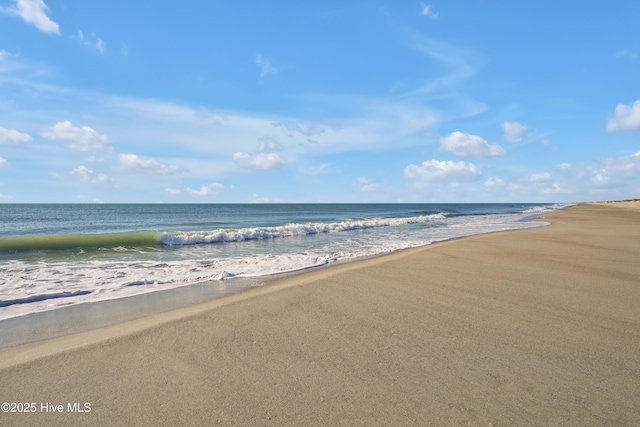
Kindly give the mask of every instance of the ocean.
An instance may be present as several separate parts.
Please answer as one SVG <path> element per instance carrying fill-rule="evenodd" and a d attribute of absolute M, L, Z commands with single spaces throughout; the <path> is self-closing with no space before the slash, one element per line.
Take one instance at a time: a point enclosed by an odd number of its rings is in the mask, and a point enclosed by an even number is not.
<path fill-rule="evenodd" d="M 73 305 L 121 298 L 196 284 L 217 283 L 252 278 L 251 286 L 263 284 L 275 275 L 384 254 L 398 250 L 475 234 L 545 225 L 537 217 L 570 205 L 564 204 L 521 204 L 0 204 L 0 320 Z"/>

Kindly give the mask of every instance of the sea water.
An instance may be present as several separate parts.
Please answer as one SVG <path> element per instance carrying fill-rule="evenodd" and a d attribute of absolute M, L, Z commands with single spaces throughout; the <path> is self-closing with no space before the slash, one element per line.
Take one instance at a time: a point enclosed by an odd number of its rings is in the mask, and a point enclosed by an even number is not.
<path fill-rule="evenodd" d="M 216 283 L 251 277 L 265 280 L 252 283 L 264 283 L 273 275 L 384 254 L 398 250 L 475 234 L 546 225 L 536 218 L 569 205 L 565 204 L 174 204 L 0 204 L 0 320 L 76 304 L 121 298 L 194 284 Z"/>

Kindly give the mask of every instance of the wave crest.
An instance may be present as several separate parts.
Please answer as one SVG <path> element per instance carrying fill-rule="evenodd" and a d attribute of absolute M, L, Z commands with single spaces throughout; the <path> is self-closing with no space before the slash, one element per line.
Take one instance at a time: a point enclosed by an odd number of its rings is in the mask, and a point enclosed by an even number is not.
<path fill-rule="evenodd" d="M 371 228 L 388 227 L 426 223 L 446 219 L 442 213 L 429 215 L 404 218 L 380 218 L 357 220 L 352 220 L 330 223 L 292 223 L 281 226 L 248 228 L 244 228 L 236 230 L 224 229 L 205 232 L 201 231 L 176 233 L 162 233 L 158 239 L 163 243 L 169 245 L 190 245 L 208 243 L 237 242 L 251 240 L 260 240 L 287 237 L 358 230 Z"/>

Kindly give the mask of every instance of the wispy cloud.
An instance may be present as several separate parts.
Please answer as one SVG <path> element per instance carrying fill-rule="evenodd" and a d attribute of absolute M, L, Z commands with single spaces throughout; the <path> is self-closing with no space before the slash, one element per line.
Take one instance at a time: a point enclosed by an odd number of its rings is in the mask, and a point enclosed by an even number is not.
<path fill-rule="evenodd" d="M 431 79 L 417 90 L 409 92 L 406 95 L 412 96 L 434 94 L 441 93 L 446 90 L 450 89 L 455 85 L 464 81 L 474 76 L 480 66 L 485 60 L 483 56 L 479 53 L 450 44 L 428 38 L 414 32 L 409 32 L 408 35 L 410 47 L 420 53 L 431 58 L 443 65 L 447 68 L 447 74 Z"/>
<path fill-rule="evenodd" d="M 255 61 L 258 66 L 259 66 L 260 70 L 260 78 L 261 80 L 268 75 L 274 74 L 280 71 L 276 67 L 271 64 L 270 60 L 261 54 L 257 54 Z"/>
<path fill-rule="evenodd" d="M 504 180 L 500 178 L 492 177 L 491 177 L 486 181 L 484 182 L 484 186 L 489 187 L 504 187 L 506 184 Z"/>
<path fill-rule="evenodd" d="M 76 34 L 70 36 L 72 39 L 76 40 L 81 44 L 87 46 L 96 48 L 101 54 L 104 53 L 105 46 L 105 42 L 99 37 L 94 34 L 90 34 L 89 36 L 85 36 L 85 35 L 82 31 L 78 29 Z"/>
<path fill-rule="evenodd" d="M 50 19 L 47 15 L 49 9 L 43 0 L 13 0 L 15 6 L 4 7 L 0 7 L 0 12 L 9 15 L 21 17 L 26 22 L 33 25 L 43 32 L 48 33 L 59 34 L 59 25 Z"/>
<path fill-rule="evenodd" d="M 634 60 L 638 58 L 638 53 L 632 51 L 624 50 L 623 50 L 616 53 L 615 57 L 619 59 L 626 58 Z"/>
<path fill-rule="evenodd" d="M 439 15 L 440 14 L 434 11 L 432 6 L 430 5 L 426 5 L 422 3 L 421 6 L 421 10 L 420 14 L 424 16 L 428 17 L 433 20 L 434 20 L 438 19 Z"/>

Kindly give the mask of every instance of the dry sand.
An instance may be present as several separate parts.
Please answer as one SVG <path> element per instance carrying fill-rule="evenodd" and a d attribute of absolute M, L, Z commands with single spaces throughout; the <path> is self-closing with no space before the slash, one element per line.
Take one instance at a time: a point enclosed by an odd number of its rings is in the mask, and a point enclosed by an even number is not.
<path fill-rule="evenodd" d="M 0 351 L 0 402 L 36 402 L 37 414 L 0 413 L 0 425 L 262 425 L 499 426 L 640 426 L 640 211 L 596 205 L 581 205 L 547 216 L 552 226 L 478 236 L 300 274 L 224 299 L 89 332 Z M 91 413 L 68 413 L 68 402 L 90 403 Z M 65 413 L 41 413 L 44 403 L 63 404 Z"/>
<path fill-rule="evenodd" d="M 640 199 L 629 199 L 631 200 L 617 201 L 597 202 L 593 204 L 599 205 L 603 205 L 615 207 L 620 208 L 628 208 L 638 210 L 640 210 Z"/>

